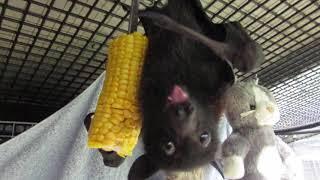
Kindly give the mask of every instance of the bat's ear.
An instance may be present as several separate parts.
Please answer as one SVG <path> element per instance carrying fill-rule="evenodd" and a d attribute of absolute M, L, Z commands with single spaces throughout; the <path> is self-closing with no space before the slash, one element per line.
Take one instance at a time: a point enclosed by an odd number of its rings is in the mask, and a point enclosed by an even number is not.
<path fill-rule="evenodd" d="M 128 179 L 129 180 L 143 180 L 151 176 L 159 170 L 159 169 L 150 159 L 147 154 L 145 154 L 136 159 L 135 161 L 131 167 L 129 172 Z"/>
<path fill-rule="evenodd" d="M 225 39 L 224 43 L 226 43 L 228 48 L 226 50 L 226 57 L 232 62 L 233 66 L 243 72 L 248 72 L 259 66 L 264 60 L 264 55 L 261 46 L 253 40 L 250 37 L 245 30 L 241 25 L 239 22 L 231 22 L 224 24 L 225 30 Z"/>

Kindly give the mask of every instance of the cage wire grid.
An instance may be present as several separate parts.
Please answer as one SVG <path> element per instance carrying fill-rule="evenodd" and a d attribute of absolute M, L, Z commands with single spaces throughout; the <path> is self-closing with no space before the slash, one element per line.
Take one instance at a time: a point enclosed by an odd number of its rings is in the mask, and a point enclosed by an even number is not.
<path fill-rule="evenodd" d="M 130 5 L 130 0 L 6 0 L 0 0 L 0 104 L 17 104 L 43 107 L 34 112 L 47 115 L 62 107 L 89 86 L 105 69 L 105 63 L 108 50 L 108 43 L 112 38 L 127 32 L 128 26 L 129 13 L 123 9 L 123 5 Z M 267 60 L 259 68 L 250 73 L 244 74 L 236 71 L 239 80 L 245 80 L 257 72 L 261 84 L 273 92 L 280 107 L 281 115 L 281 121 L 274 127 L 278 129 L 298 126 L 320 121 L 320 55 L 320 34 L 320 1 L 314 0 L 202 0 L 202 5 L 213 22 L 239 21 L 248 31 L 252 38 L 262 45 Z M 151 1 L 142 0 L 141 9 Z M 143 28 L 139 26 L 138 31 L 143 32 Z"/>

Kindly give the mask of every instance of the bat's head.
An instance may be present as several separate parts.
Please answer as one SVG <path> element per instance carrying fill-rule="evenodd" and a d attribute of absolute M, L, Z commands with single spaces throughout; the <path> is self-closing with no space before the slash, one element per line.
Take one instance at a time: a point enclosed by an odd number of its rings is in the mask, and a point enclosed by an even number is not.
<path fill-rule="evenodd" d="M 214 158 L 219 143 L 217 131 L 218 122 L 216 122 L 221 114 L 218 110 L 222 112 L 221 107 L 217 107 L 219 103 L 212 103 L 210 99 L 199 98 L 193 93 L 188 92 L 186 88 L 175 84 L 167 97 L 166 105 L 162 112 L 154 116 L 154 121 L 150 123 L 146 123 L 146 127 L 144 127 L 143 136 L 146 153 L 136 160 L 130 172 L 131 177 L 138 176 L 146 177 L 151 175 L 159 169 L 172 171 L 181 170 L 189 170 L 211 162 Z"/>

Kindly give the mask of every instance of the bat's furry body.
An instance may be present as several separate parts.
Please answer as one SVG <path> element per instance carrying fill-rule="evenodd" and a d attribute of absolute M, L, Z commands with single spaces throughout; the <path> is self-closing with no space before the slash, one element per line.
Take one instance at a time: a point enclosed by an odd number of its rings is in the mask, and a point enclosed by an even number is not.
<path fill-rule="evenodd" d="M 160 169 L 172 171 L 179 170 L 189 170 L 211 162 L 214 158 L 219 143 L 217 133 L 218 123 L 223 111 L 222 94 L 234 83 L 234 74 L 229 62 L 234 66 L 244 71 L 252 70 L 260 59 L 260 47 L 253 41 L 249 37 L 241 27 L 239 23 L 216 24 L 212 23 L 202 9 L 200 0 L 169 0 L 168 5 L 162 8 L 153 7 L 141 12 L 141 20 L 149 41 L 148 50 L 143 71 L 139 94 L 141 111 L 143 118 L 143 126 L 142 135 L 145 146 L 146 153 L 136 160 L 129 173 L 129 179 L 144 179 Z M 206 36 L 200 38 L 197 33 Z M 174 28 L 179 26 L 179 30 Z"/>

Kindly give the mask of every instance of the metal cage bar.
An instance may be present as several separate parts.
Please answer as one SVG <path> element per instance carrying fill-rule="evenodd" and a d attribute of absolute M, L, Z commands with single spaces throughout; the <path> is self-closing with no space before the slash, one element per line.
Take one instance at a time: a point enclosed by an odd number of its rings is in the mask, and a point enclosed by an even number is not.
<path fill-rule="evenodd" d="M 126 10 L 130 4 L 130 0 L 30 0 L 26 1 L 22 0 L 11 1 L 7 0 L 0 0 L 0 103 L 28 104 L 48 108 L 41 113 L 49 114 L 66 104 L 90 85 L 104 70 L 108 48 L 108 41 L 119 34 L 126 33 L 129 25 L 129 14 Z M 257 69 L 250 73 L 244 74 L 236 71 L 239 80 L 245 80 L 258 73 L 261 84 L 272 90 L 281 109 L 281 122 L 274 127 L 279 129 L 294 127 L 317 122 L 320 116 L 320 38 L 320 3 L 315 0 L 252 0 L 248 1 L 236 0 L 227 1 L 221 0 L 202 0 L 202 5 L 214 23 L 220 23 L 231 21 L 239 21 L 248 31 L 252 38 L 262 45 L 266 58 L 265 62 Z M 153 3 L 141 3 L 140 9 L 146 5 L 157 4 L 158 2 Z M 139 23 L 138 31 L 144 31 Z"/>

